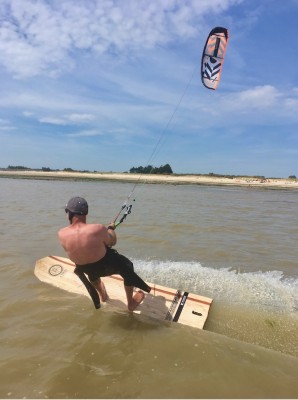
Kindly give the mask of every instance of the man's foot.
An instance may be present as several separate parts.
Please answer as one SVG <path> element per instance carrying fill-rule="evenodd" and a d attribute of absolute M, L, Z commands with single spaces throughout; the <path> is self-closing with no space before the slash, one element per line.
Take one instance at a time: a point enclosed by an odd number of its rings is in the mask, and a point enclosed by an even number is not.
<path fill-rule="evenodd" d="M 143 300 L 145 296 L 145 294 L 141 291 L 137 291 L 133 297 L 132 298 L 128 305 L 129 312 L 130 311 L 134 311 Z"/>
<path fill-rule="evenodd" d="M 104 283 L 102 281 L 98 281 L 95 286 L 96 290 L 99 292 L 100 296 L 102 302 L 106 302 L 109 298 L 109 297 L 106 290 Z"/>

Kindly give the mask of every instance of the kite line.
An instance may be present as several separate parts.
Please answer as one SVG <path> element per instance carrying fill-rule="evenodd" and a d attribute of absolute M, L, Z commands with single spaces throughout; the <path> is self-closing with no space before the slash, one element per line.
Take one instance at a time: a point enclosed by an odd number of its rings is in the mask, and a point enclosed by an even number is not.
<path fill-rule="evenodd" d="M 227 28 L 217 27 L 210 31 L 203 50 L 201 61 L 201 81 L 204 86 L 209 89 L 216 90 L 220 81 L 225 54 L 229 36 Z M 172 113 L 160 135 L 160 136 L 147 161 L 148 166 L 158 152 L 162 145 L 162 142 L 165 138 L 167 132 L 184 98 L 193 79 L 197 66 L 195 66 L 189 80 L 186 85 Z M 140 173 L 140 174 L 127 197 L 113 221 L 116 227 L 122 223 L 132 211 L 133 202 L 136 200 L 132 197 L 144 174 L 145 173 Z M 149 174 L 153 171 L 153 166 L 150 172 L 149 170 Z"/>

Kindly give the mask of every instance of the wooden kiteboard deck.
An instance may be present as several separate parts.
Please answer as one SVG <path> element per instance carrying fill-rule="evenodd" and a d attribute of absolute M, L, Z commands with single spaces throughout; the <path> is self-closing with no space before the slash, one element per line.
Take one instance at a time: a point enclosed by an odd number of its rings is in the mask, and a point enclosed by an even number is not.
<path fill-rule="evenodd" d="M 175 322 L 197 328 L 203 329 L 205 322 L 207 318 L 212 299 L 194 294 L 178 289 L 174 289 L 147 282 L 148 285 L 152 288 L 150 293 L 145 293 L 145 297 L 143 301 L 137 308 L 134 313 L 160 320 L 166 320 Z M 39 280 L 50 284 L 66 291 L 90 297 L 88 292 L 82 282 L 74 272 L 75 265 L 67 258 L 54 256 L 48 256 L 37 261 L 35 267 L 34 273 Z M 108 302 L 103 304 L 111 305 L 123 310 L 127 310 L 127 304 L 122 277 L 118 275 L 111 276 L 102 278 L 106 288 L 109 298 Z"/>

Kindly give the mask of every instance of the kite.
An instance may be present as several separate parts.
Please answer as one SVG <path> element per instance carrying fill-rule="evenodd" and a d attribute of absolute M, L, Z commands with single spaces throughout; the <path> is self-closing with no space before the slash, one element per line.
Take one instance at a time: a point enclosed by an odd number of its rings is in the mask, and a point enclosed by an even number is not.
<path fill-rule="evenodd" d="M 202 56 L 201 67 L 201 76 L 202 82 L 205 87 L 209 89 L 216 90 L 217 87 L 220 81 L 222 68 L 229 36 L 227 28 L 217 27 L 212 29 L 206 41 Z"/>

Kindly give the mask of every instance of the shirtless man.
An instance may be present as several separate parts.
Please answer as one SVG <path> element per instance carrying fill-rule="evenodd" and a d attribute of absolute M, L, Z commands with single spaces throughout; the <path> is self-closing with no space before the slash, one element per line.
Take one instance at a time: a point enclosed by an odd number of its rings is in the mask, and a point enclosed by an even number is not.
<path fill-rule="evenodd" d="M 76 265 L 75 271 L 79 276 L 86 274 L 89 280 L 99 293 L 102 301 L 104 302 L 108 300 L 108 296 L 104 284 L 99 277 L 120 274 L 124 280 L 124 287 L 127 299 L 128 308 L 131 312 L 141 303 L 144 298 L 144 292 L 138 291 L 133 296 L 133 288 L 138 287 L 149 293 L 151 289 L 134 271 L 133 265 L 131 261 L 110 247 L 116 244 L 117 240 L 114 223 L 109 224 L 107 228 L 101 224 L 86 224 L 86 217 L 88 210 L 88 205 L 85 199 L 78 197 L 72 197 L 66 205 L 65 212 L 67 213 L 70 225 L 59 230 L 58 235 L 61 244 L 68 256 Z M 90 291 L 87 286 L 91 284 L 87 281 L 86 287 L 91 295 Z M 100 301 L 98 307 L 95 304 L 96 308 L 100 308 Z M 86 276 L 82 277 L 86 280 Z"/>

